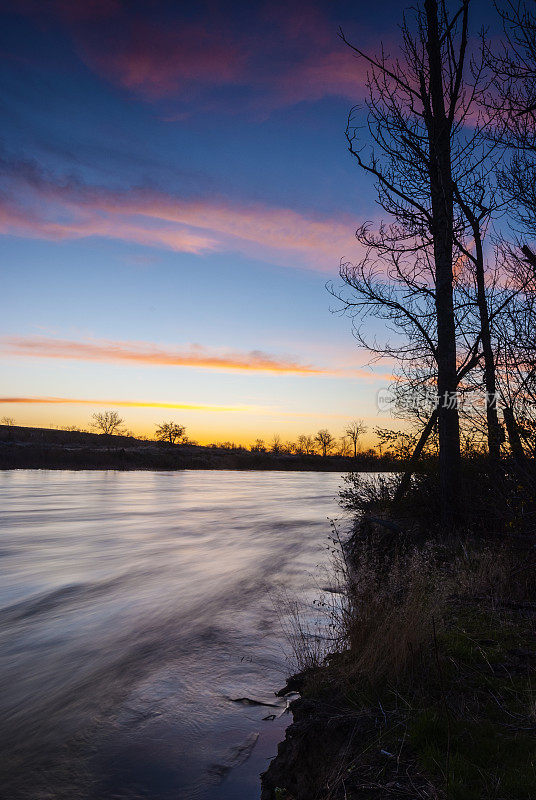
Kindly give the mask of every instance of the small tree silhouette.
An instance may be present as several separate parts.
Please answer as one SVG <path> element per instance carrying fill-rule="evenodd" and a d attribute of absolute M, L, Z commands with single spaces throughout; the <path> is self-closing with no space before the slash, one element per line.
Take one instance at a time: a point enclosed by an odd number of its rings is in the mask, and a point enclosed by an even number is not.
<path fill-rule="evenodd" d="M 298 438 L 298 451 L 306 455 L 310 455 L 314 454 L 315 450 L 315 444 L 314 440 L 311 436 L 307 435 L 300 435 Z"/>
<path fill-rule="evenodd" d="M 333 449 L 336 443 L 335 439 L 330 432 L 326 429 L 320 429 L 315 437 L 315 440 L 318 444 L 322 452 L 322 456 L 327 456 Z"/>
<path fill-rule="evenodd" d="M 185 426 L 172 422 L 164 422 L 156 429 L 156 440 L 169 442 L 171 444 L 179 443 L 185 436 Z"/>
<path fill-rule="evenodd" d="M 91 426 L 100 431 L 104 434 L 111 435 L 115 434 L 120 436 L 124 432 L 122 428 L 124 421 L 118 414 L 117 412 L 108 410 L 103 412 L 97 412 L 92 415 L 92 421 Z"/>
<path fill-rule="evenodd" d="M 353 446 L 354 454 L 354 458 L 358 457 L 357 456 L 357 451 L 358 441 L 360 436 L 368 430 L 361 419 L 357 419 L 359 420 L 354 420 L 349 423 L 348 424 L 345 430 L 345 434 L 351 441 Z"/>
<path fill-rule="evenodd" d="M 281 439 L 279 434 L 274 434 L 270 447 L 270 452 L 275 454 L 279 454 L 282 450 L 282 446 Z"/>

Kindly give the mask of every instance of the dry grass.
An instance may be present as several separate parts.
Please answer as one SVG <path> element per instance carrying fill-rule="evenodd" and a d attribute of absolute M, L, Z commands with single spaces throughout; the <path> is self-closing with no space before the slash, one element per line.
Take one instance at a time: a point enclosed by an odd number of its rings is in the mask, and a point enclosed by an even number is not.
<path fill-rule="evenodd" d="M 295 606 L 292 625 L 293 648 L 298 669 L 311 668 L 304 691 L 310 697 L 335 698 L 334 712 L 346 702 L 349 713 L 378 719 L 374 738 L 337 756 L 327 767 L 322 800 L 362 797 L 415 797 L 457 800 L 534 800 L 536 796 L 535 689 L 530 670 L 536 666 L 533 643 L 536 626 L 536 551 L 531 541 L 522 537 L 483 542 L 453 540 L 412 546 L 406 541 L 386 550 L 381 529 L 376 540 L 367 534 L 350 549 L 335 538 L 332 585 L 338 585 L 341 594 L 325 598 L 314 631 Z M 323 639 L 319 623 L 330 636 Z"/>
<path fill-rule="evenodd" d="M 350 565 L 346 561 L 345 569 L 347 577 L 347 602 L 343 605 L 340 622 L 342 636 L 351 657 L 346 662 L 351 674 L 347 677 L 353 680 L 358 676 L 373 685 L 387 679 L 396 681 L 421 654 L 424 646 L 431 641 L 434 629 L 440 625 L 443 619 L 447 588 L 443 573 L 437 564 L 432 549 L 415 550 L 405 555 L 397 554 L 391 561 L 387 570 L 371 549 L 366 547 Z"/>
<path fill-rule="evenodd" d="M 289 668 L 293 672 L 320 668 L 330 653 L 338 646 L 339 642 L 334 634 L 333 621 L 336 617 L 335 604 L 329 596 L 320 592 L 318 598 L 313 601 L 313 608 L 308 607 L 306 603 L 284 595 L 279 595 L 274 598 L 274 606 L 279 619 L 279 624 L 288 645 L 288 656 Z"/>

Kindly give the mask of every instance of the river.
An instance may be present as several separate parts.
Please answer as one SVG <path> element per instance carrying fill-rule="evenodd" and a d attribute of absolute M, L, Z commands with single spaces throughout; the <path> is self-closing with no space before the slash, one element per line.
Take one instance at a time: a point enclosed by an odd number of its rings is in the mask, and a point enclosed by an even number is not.
<path fill-rule="evenodd" d="M 1 796 L 16 800 L 139 800 L 259 800 L 259 773 L 266 768 L 291 720 L 275 695 L 292 667 L 288 639 L 283 633 L 287 603 L 295 600 L 310 614 L 318 591 L 328 580 L 329 518 L 342 516 L 336 500 L 342 476 L 334 473 L 201 471 L 163 472 L 71 471 L 20 471 L 0 471 L 0 736 L 2 741 Z"/>

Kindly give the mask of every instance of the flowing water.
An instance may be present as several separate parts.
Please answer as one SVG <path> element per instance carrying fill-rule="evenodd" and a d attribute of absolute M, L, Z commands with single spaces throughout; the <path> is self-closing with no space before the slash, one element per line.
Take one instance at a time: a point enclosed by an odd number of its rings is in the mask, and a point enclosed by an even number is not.
<path fill-rule="evenodd" d="M 196 800 L 257 800 L 260 791 L 259 774 L 266 767 L 291 719 L 273 692 L 283 685 L 289 669 L 287 641 L 282 633 L 281 598 L 309 605 L 327 579 L 329 518 L 341 517 L 336 497 L 342 476 L 333 473 L 194 471 L 178 472 L 0 471 L 0 736 L 3 750 L 0 796 L 10 800 L 107 799 Z"/>

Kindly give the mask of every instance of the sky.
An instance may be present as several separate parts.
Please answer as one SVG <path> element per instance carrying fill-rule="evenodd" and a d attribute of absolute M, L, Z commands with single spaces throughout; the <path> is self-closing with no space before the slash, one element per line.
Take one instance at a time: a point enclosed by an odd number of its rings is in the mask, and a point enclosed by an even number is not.
<path fill-rule="evenodd" d="M 365 2 L 172 2 L 124 0 L 22 0 L 1 2 L 0 51 L 2 134 L 0 145 L 0 250 L 2 270 L 0 341 L 0 414 L 24 425 L 88 425 L 93 412 L 115 408 L 133 433 L 150 435 L 163 419 L 185 424 L 189 437 L 202 443 L 229 440 L 246 444 L 278 433 L 284 441 L 326 427 L 339 436 L 349 420 L 362 417 L 369 426 L 390 424 L 376 409 L 376 392 L 389 384 L 392 364 L 370 365 L 370 355 L 358 349 L 347 317 L 341 315 L 325 284 L 338 278 L 339 264 L 359 255 L 353 232 L 363 221 L 379 219 L 373 188 L 352 162 L 343 137 L 348 110 L 365 95 L 366 69 L 337 36 L 340 25 L 349 39 L 371 52 L 398 39 L 398 26 L 407 1 Z"/>

